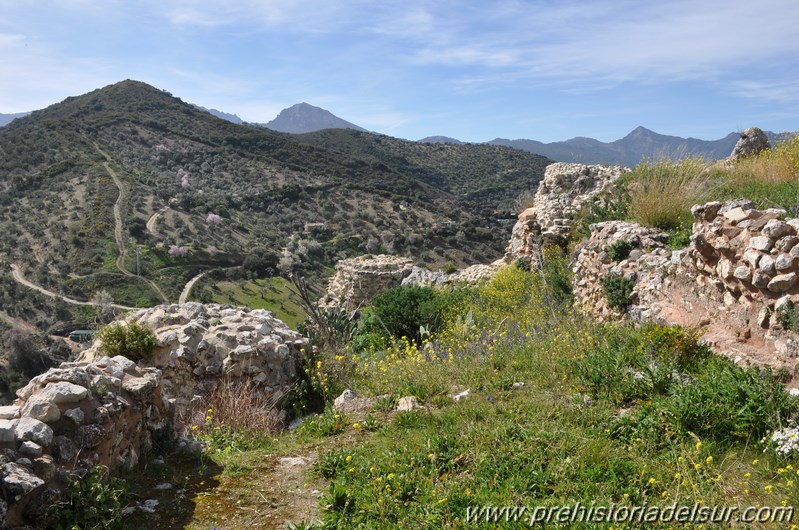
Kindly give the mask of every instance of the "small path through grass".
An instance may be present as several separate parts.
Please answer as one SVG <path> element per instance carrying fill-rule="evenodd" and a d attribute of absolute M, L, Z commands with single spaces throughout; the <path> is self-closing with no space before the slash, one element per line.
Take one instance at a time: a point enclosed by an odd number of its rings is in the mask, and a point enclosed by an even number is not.
<path fill-rule="evenodd" d="M 156 224 L 158 217 L 171 208 L 168 206 L 164 206 L 152 214 L 146 223 L 146 228 L 148 232 L 152 235 L 157 238 L 161 237 L 160 233 L 156 230 Z"/>

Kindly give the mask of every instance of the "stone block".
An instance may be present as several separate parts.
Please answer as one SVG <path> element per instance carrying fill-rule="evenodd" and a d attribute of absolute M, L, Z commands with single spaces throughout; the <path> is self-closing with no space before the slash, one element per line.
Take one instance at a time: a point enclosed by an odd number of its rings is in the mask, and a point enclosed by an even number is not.
<path fill-rule="evenodd" d="M 750 239 L 749 246 L 754 249 L 764 252 L 770 251 L 773 246 L 773 241 L 769 237 L 763 236 L 758 236 Z"/>
<path fill-rule="evenodd" d="M 760 289 L 765 289 L 768 285 L 771 278 L 766 274 L 759 270 L 755 270 L 752 277 L 752 284 L 756 287 Z"/>
<path fill-rule="evenodd" d="M 752 248 L 748 248 L 744 253 L 742 257 L 743 261 L 747 263 L 754 268 L 758 266 L 758 263 L 762 254 L 758 251 Z"/>
<path fill-rule="evenodd" d="M 763 255 L 759 262 L 759 269 L 766 274 L 770 275 L 774 275 L 776 273 L 775 260 L 769 255 Z"/>
<path fill-rule="evenodd" d="M 723 215 L 726 220 L 734 224 L 749 218 L 748 215 L 741 207 L 737 207 L 724 213 Z"/>
<path fill-rule="evenodd" d="M 789 252 L 793 248 L 799 243 L 799 237 L 794 235 L 790 235 L 781 238 L 775 242 L 775 246 L 776 250 L 780 252 Z"/>
<path fill-rule="evenodd" d="M 796 273 L 789 273 L 775 276 L 768 284 L 768 289 L 773 292 L 780 293 L 785 292 L 792 288 L 796 281 L 797 277 Z"/>
<path fill-rule="evenodd" d="M 68 382 L 62 381 L 63 382 L 48 383 L 40 394 L 56 404 L 69 403 L 75 403 L 85 399 L 88 395 L 88 391 L 85 387 Z"/>
<path fill-rule="evenodd" d="M 775 261 L 775 267 L 777 271 L 783 271 L 789 269 L 793 266 L 795 262 L 795 258 L 787 254 L 780 254 Z"/>
<path fill-rule="evenodd" d="M 733 276 L 738 279 L 744 281 L 750 281 L 752 273 L 748 266 L 738 266 L 733 273 Z"/>
<path fill-rule="evenodd" d="M 30 417 L 23 417 L 19 419 L 15 429 L 15 434 L 18 439 L 25 441 L 33 441 L 44 447 L 49 447 L 53 440 L 53 430 L 45 423 Z"/>
<path fill-rule="evenodd" d="M 791 235 L 796 235 L 796 229 L 790 225 L 782 221 L 775 219 L 773 219 L 768 221 L 761 231 L 766 236 L 774 240 Z"/>

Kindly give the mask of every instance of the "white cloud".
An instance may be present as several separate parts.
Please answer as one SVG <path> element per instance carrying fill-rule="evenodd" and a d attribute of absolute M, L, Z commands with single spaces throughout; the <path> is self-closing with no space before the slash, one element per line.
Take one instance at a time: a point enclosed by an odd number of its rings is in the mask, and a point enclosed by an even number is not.
<path fill-rule="evenodd" d="M 799 79 L 788 81 L 773 81 L 769 82 L 759 81 L 739 81 L 732 83 L 732 92 L 736 95 L 742 97 L 779 103 L 784 104 L 799 103 Z"/>
<path fill-rule="evenodd" d="M 458 20 L 449 24 L 450 33 L 445 46 L 420 40 L 411 61 L 449 66 L 474 65 L 505 68 L 505 74 L 472 72 L 463 83 L 474 85 L 484 82 L 489 84 L 547 79 L 555 83 L 597 81 L 604 84 L 623 81 L 654 82 L 688 79 L 715 79 L 740 69 L 756 66 L 765 61 L 790 61 L 785 67 L 796 66 L 799 47 L 795 26 L 799 16 L 799 3 L 792 0 L 766 0 L 754 3 L 748 0 L 703 1 L 674 0 L 659 2 L 509 2 L 499 3 L 494 11 L 463 13 L 467 10 L 455 11 L 450 15 Z"/>

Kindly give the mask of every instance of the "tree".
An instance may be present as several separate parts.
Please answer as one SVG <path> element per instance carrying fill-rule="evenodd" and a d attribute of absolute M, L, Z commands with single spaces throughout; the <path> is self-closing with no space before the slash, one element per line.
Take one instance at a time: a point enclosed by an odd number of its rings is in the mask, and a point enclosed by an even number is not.
<path fill-rule="evenodd" d="M 94 305 L 102 322 L 110 322 L 115 316 L 115 310 L 113 306 L 113 298 L 107 291 L 102 290 L 95 293 L 93 297 L 91 298 L 90 303 Z"/>

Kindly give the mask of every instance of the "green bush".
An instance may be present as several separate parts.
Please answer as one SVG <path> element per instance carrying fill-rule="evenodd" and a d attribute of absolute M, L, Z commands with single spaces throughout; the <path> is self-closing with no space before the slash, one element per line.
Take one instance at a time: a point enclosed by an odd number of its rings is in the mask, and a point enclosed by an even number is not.
<path fill-rule="evenodd" d="M 751 368 L 741 369 L 727 359 L 711 355 L 703 372 L 689 384 L 675 386 L 670 404 L 679 427 L 685 431 L 727 442 L 744 441 L 758 441 L 769 432 L 787 423 L 796 413 L 796 400 L 789 396 L 780 380 L 767 369 Z"/>
<path fill-rule="evenodd" d="M 608 246 L 608 254 L 610 258 L 614 261 L 619 262 L 625 260 L 629 255 L 633 248 L 633 244 L 628 241 L 620 239 Z"/>
<path fill-rule="evenodd" d="M 103 328 L 99 335 L 102 345 L 102 351 L 110 356 L 122 355 L 134 361 L 150 358 L 156 346 L 156 337 L 151 329 L 135 322 L 126 324 L 114 323 Z"/>
<path fill-rule="evenodd" d="M 620 275 L 611 274 L 602 280 L 602 287 L 609 307 L 625 313 L 632 301 L 631 297 L 635 283 L 625 277 Z"/>
<path fill-rule="evenodd" d="M 781 308 L 777 313 L 777 319 L 781 327 L 786 330 L 795 332 L 799 332 L 799 309 L 793 302 L 789 301 L 786 305 Z"/>
<path fill-rule="evenodd" d="M 712 354 L 709 347 L 698 342 L 701 334 L 697 329 L 686 328 L 676 325 L 667 326 L 653 323 L 646 323 L 641 325 L 640 331 L 643 339 L 640 347 L 645 349 L 648 356 L 657 361 L 675 364 L 679 369 L 690 370 L 698 368 L 700 364 Z"/>
<path fill-rule="evenodd" d="M 370 306 L 365 309 L 360 320 L 354 345 L 357 349 L 380 348 L 392 337 L 399 339 L 405 337 L 418 344 L 422 338 L 422 325 L 427 333 L 434 333 L 440 329 L 451 309 L 459 306 L 472 293 L 467 289 L 460 289 L 451 291 L 437 290 L 431 287 L 413 286 L 405 286 L 387 290 L 374 297 Z"/>
<path fill-rule="evenodd" d="M 42 527 L 60 529 L 89 528 L 98 528 L 111 529 L 124 528 L 122 510 L 129 495 L 127 491 L 126 484 L 122 479 L 110 476 L 108 468 L 100 465 L 92 469 L 83 479 L 70 480 L 69 486 L 60 501 L 52 504 L 48 507 L 40 523 Z"/>

